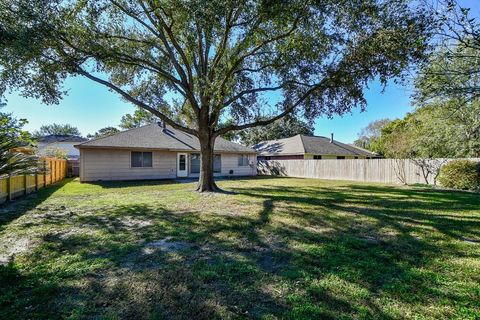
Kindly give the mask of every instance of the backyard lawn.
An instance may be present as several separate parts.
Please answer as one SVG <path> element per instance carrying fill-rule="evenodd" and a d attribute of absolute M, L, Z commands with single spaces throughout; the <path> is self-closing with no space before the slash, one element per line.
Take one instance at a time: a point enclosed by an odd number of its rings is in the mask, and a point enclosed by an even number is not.
<path fill-rule="evenodd" d="M 397 187 L 349 182 L 285 178 L 259 178 L 221 181 L 219 185 L 230 193 L 205 195 L 192 192 L 194 183 L 156 182 L 135 182 L 84 184 L 69 180 L 42 190 L 38 193 L 0 207 L 0 309 L 0 319 L 165 319 L 257 318 L 262 319 L 478 319 L 480 312 L 480 194 L 439 191 L 421 187 Z"/>

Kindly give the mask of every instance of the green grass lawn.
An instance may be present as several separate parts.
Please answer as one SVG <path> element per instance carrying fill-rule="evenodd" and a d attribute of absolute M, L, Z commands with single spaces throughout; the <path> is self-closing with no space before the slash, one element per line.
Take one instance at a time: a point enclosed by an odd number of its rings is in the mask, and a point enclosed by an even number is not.
<path fill-rule="evenodd" d="M 155 182 L 136 182 L 85 184 L 69 180 L 42 190 L 37 194 L 0 207 L 0 257 L 5 262 L 0 268 L 0 319 L 204 319 L 227 318 L 290 319 L 478 319 L 480 314 L 480 194 L 439 191 L 418 187 L 402 187 L 309 179 L 259 178 L 253 179 L 221 181 L 219 185 L 231 194 L 199 194 L 192 191 L 193 183 Z"/>

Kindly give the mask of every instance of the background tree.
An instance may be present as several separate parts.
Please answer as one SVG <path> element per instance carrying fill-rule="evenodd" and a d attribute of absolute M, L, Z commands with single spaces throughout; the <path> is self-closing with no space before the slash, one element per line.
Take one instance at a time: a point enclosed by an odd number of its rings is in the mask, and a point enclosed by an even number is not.
<path fill-rule="evenodd" d="M 299 134 L 308 135 L 314 135 L 314 129 L 312 125 L 304 121 L 291 117 L 285 117 L 263 127 L 256 127 L 243 130 L 238 132 L 237 137 L 240 142 L 247 146 L 252 146 L 262 141 L 286 138 Z"/>
<path fill-rule="evenodd" d="M 3 112 L 1 110 L 6 104 L 0 103 L 0 137 L 2 141 L 7 140 L 14 140 L 18 141 L 22 145 L 31 145 L 32 141 L 32 137 L 28 131 L 22 128 L 29 122 L 25 119 L 18 119 L 14 118 L 12 114 Z"/>
<path fill-rule="evenodd" d="M 62 83 L 68 75 L 83 76 L 117 93 L 127 101 L 151 113 L 173 127 L 198 137 L 201 151 L 201 166 L 198 191 L 216 190 L 213 175 L 213 150 L 216 137 L 231 131 L 266 125 L 291 113 L 309 120 L 324 115 L 343 114 L 357 107 L 365 108 L 363 88 L 376 77 L 384 84 L 392 77 L 401 76 L 403 70 L 422 59 L 429 33 L 430 14 L 408 0 L 385 1 L 379 0 L 348 1 L 316 0 L 269 1 L 137 0 L 58 1 L 50 0 L 0 0 L 0 13 L 2 19 L 0 32 L 0 88 L 18 88 L 26 96 L 41 97 L 45 103 L 57 103 L 63 94 Z M 225 123 L 228 118 L 234 122 Z"/>
<path fill-rule="evenodd" d="M 409 114 L 403 119 L 397 119 L 392 121 L 382 128 L 382 133 L 380 137 L 376 142 L 376 147 L 379 153 L 389 158 L 395 158 L 400 159 L 411 158 L 413 155 L 413 150 L 415 141 L 414 136 L 414 132 L 410 129 L 415 126 L 411 114 Z"/>
<path fill-rule="evenodd" d="M 89 134 L 88 133 L 87 138 L 91 139 L 95 139 L 103 137 L 114 134 L 120 132 L 120 130 L 115 127 L 113 127 L 109 126 L 98 130 L 98 131 L 93 134 Z"/>
<path fill-rule="evenodd" d="M 39 170 L 39 165 L 37 157 L 17 151 L 15 150 L 21 147 L 31 146 L 32 142 L 31 137 L 27 131 L 23 129 L 24 125 L 28 122 L 24 119 L 16 119 L 9 113 L 0 112 L 0 176 L 27 173 L 32 173 Z M 0 105 L 1 109 L 4 105 Z"/>
<path fill-rule="evenodd" d="M 75 127 L 69 124 L 58 124 L 55 123 L 47 125 L 42 125 L 39 130 L 34 132 L 33 135 L 38 138 L 39 137 L 50 135 L 71 135 L 80 136 L 81 134 L 78 128 Z"/>
<path fill-rule="evenodd" d="M 366 127 L 362 129 L 358 135 L 358 139 L 354 141 L 354 144 L 359 147 L 370 150 L 370 151 L 382 154 L 381 146 L 378 145 L 378 141 L 380 138 L 382 133 L 382 129 L 393 120 L 387 119 L 380 119 L 369 123 Z"/>
<path fill-rule="evenodd" d="M 128 129 L 137 128 L 149 124 L 157 122 L 161 119 L 155 116 L 150 112 L 141 108 L 137 108 L 133 114 L 128 114 L 124 115 L 121 119 L 120 128 L 124 129 Z"/>
<path fill-rule="evenodd" d="M 478 120 L 480 112 L 480 106 L 477 101 L 467 104 L 454 101 L 432 103 L 419 107 L 402 119 L 398 119 L 385 126 L 380 137 L 376 142 L 376 149 L 387 157 L 394 158 L 447 158 L 480 157 L 480 146 Z"/>
<path fill-rule="evenodd" d="M 480 72 L 478 67 L 480 56 L 480 22 L 478 18 L 472 17 L 470 13 L 471 9 L 459 5 L 456 0 L 437 0 L 438 8 L 433 8 L 436 12 L 438 24 L 436 31 L 436 50 L 422 70 L 422 76 L 417 79 L 416 85 L 422 87 L 421 94 L 416 96 L 417 101 L 425 102 L 431 99 L 444 99 L 448 100 L 453 98 L 467 102 L 478 98 L 480 94 L 480 84 L 478 80 Z"/>

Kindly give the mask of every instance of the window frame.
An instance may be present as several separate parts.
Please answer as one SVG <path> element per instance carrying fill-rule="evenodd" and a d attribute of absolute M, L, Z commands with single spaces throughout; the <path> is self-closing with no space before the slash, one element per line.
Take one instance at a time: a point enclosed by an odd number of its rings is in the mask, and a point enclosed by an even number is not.
<path fill-rule="evenodd" d="M 313 155 L 313 159 L 318 160 L 322 160 L 322 155 Z"/>
<path fill-rule="evenodd" d="M 221 154 L 214 154 L 213 157 L 213 161 L 212 165 L 213 173 L 221 173 L 222 167 L 222 159 Z M 215 159 L 218 158 L 219 160 L 219 166 L 218 170 L 216 170 L 215 165 Z"/>
<path fill-rule="evenodd" d="M 134 169 L 141 168 L 153 168 L 153 152 L 151 151 L 131 151 L 130 154 L 130 168 L 136 168 Z M 140 153 L 141 155 L 141 166 L 134 166 L 133 163 L 133 154 L 136 153 Z M 151 165 L 149 166 L 145 166 L 144 163 L 144 154 L 149 154 L 147 153 L 151 154 Z"/>
<path fill-rule="evenodd" d="M 240 167 L 244 167 L 249 166 L 250 159 L 248 154 L 238 154 L 237 161 L 237 166 Z M 246 159 L 246 164 L 244 163 L 243 159 Z M 240 160 L 241 159 L 243 160 Z"/>
<path fill-rule="evenodd" d="M 201 170 L 201 154 L 199 153 L 190 153 L 190 162 L 189 169 L 190 173 L 195 174 L 199 174 Z M 192 169 L 193 160 L 193 156 L 198 156 L 198 172 L 194 172 Z"/>

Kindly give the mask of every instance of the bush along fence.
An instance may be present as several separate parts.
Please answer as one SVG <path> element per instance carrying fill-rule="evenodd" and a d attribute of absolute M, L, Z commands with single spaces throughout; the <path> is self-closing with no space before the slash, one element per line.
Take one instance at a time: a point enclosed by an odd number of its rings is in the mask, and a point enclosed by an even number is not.
<path fill-rule="evenodd" d="M 62 180 L 66 177 L 67 171 L 67 161 L 63 159 L 48 158 L 44 158 L 46 168 L 45 173 L 29 174 L 10 176 L 5 176 L 0 178 L 0 203 L 37 191 L 37 190 L 46 186 Z"/>
<path fill-rule="evenodd" d="M 286 176 L 292 177 L 358 181 L 365 182 L 374 182 L 390 184 L 427 184 L 436 185 L 441 166 L 455 159 L 347 159 L 317 160 L 309 159 L 307 160 L 264 160 L 258 161 L 258 174 L 263 175 Z M 470 160 L 480 162 L 480 158 L 467 159 Z"/>

